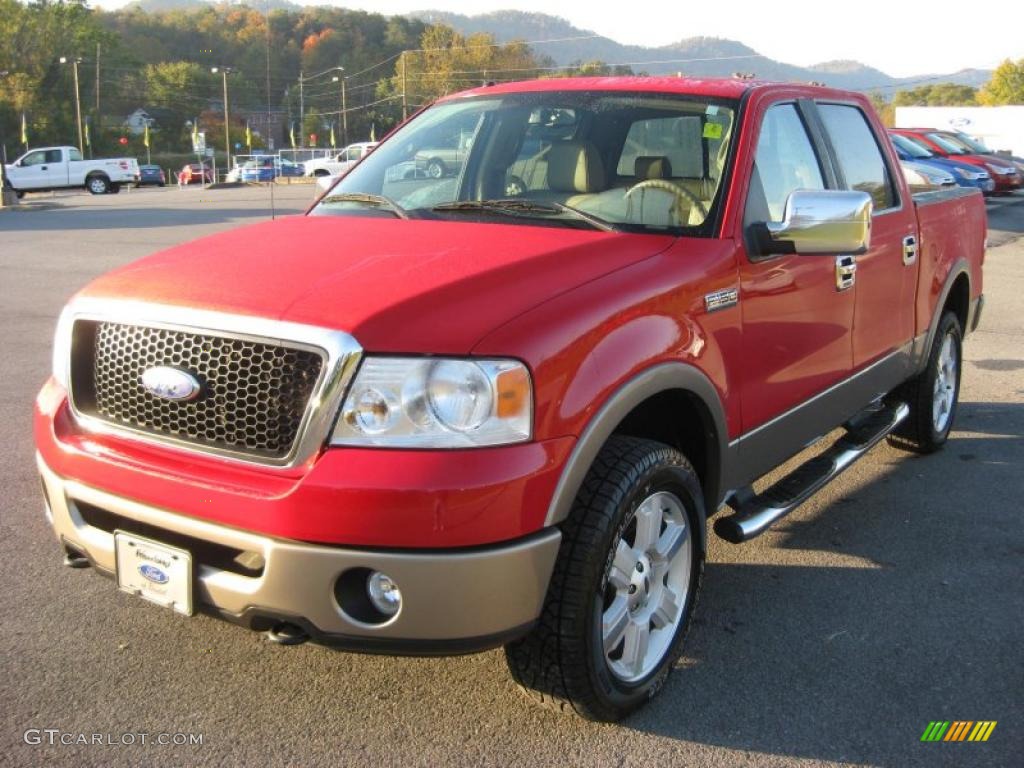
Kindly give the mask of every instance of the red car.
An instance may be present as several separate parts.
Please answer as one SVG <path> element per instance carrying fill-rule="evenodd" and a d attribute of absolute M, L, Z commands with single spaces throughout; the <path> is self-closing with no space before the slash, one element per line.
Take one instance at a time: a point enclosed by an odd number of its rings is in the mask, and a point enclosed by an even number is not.
<path fill-rule="evenodd" d="M 213 183 L 213 169 L 205 164 L 191 163 L 184 166 L 178 175 L 178 184 Z"/>
<path fill-rule="evenodd" d="M 306 214 L 244 227 L 178 246 L 100 277 L 73 298 L 57 323 L 52 375 L 36 399 L 33 428 L 47 517 L 66 562 L 111 576 L 122 590 L 181 614 L 210 613 L 292 645 L 309 640 L 380 654 L 459 654 L 503 645 L 512 677 L 537 697 L 596 720 L 618 720 L 656 695 L 679 658 L 704 574 L 708 531 L 737 544 L 765 532 L 883 440 L 923 454 L 942 448 L 956 418 L 963 340 L 980 322 L 986 218 L 980 191 L 956 189 L 912 197 L 871 103 L 861 94 L 807 85 L 707 79 L 633 77 L 544 80 L 494 85 L 443 98 L 406 123 L 341 178 Z M 406 174 L 419 149 L 471 133 L 459 177 Z M 812 444 L 817 454 L 763 491 L 753 484 Z M 883 537 L 888 522 L 870 514 L 858 523 Z M 127 621 L 118 625 L 119 640 L 140 629 Z M 170 638 L 180 623 L 156 620 Z M 849 598 L 832 579 L 834 602 Z"/>
<path fill-rule="evenodd" d="M 936 154 L 949 159 L 981 167 L 988 171 L 995 183 L 995 192 L 1010 192 L 1020 188 L 1024 183 L 1024 179 L 1012 160 L 993 155 L 980 154 L 953 133 L 939 129 L 917 128 L 899 128 L 889 130 L 894 134 L 906 136 L 917 141 Z"/>

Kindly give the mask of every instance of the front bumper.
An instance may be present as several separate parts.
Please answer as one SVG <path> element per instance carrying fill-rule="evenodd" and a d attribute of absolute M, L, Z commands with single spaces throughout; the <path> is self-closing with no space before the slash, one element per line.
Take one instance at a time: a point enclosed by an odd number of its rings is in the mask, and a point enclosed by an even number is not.
<path fill-rule="evenodd" d="M 65 549 L 85 556 L 97 571 L 113 576 L 115 569 L 113 530 L 125 530 L 191 549 L 195 563 L 193 592 L 198 608 L 257 630 L 267 630 L 282 620 L 302 627 L 314 640 L 355 650 L 415 654 L 464 653 L 497 646 L 529 631 L 540 612 L 562 534 L 554 528 L 509 543 L 472 549 L 410 552 L 345 548 L 278 539 L 204 521 L 114 495 L 56 474 L 38 454 L 37 462 L 53 527 Z M 391 576 L 402 590 L 402 607 L 396 616 L 379 624 L 356 620 L 343 609 L 335 587 L 339 577 L 353 569 L 381 570 Z"/>

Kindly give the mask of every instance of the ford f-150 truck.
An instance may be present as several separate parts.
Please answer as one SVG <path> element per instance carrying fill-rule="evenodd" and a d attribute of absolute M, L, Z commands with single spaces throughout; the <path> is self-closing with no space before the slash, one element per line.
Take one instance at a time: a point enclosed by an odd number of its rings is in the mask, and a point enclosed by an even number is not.
<path fill-rule="evenodd" d="M 121 158 L 85 160 L 77 148 L 69 146 L 32 149 L 5 167 L 7 182 L 20 197 L 27 191 L 45 191 L 67 188 L 84 188 L 93 194 L 118 193 L 121 184 L 137 184 L 140 179 L 140 170 L 136 158 Z"/>
<path fill-rule="evenodd" d="M 924 454 L 944 445 L 957 413 L 963 339 L 980 322 L 986 221 L 977 189 L 910 195 L 882 126 L 863 96 L 816 86 L 725 80 L 643 78 L 541 80 L 484 87 L 444 98 L 403 125 L 314 204 L 306 215 L 220 234 L 143 259 L 99 278 L 71 300 L 57 324 L 52 375 L 37 398 L 34 425 L 46 509 L 68 564 L 112 576 L 120 589 L 184 614 L 210 613 L 293 644 L 311 640 L 356 650 L 400 654 L 457 654 L 503 645 L 512 676 L 541 701 L 602 721 L 619 719 L 657 693 L 679 656 L 701 585 L 709 529 L 730 542 L 748 541 L 790 512 L 883 439 Z M 438 177 L 394 172 L 453 133 L 473 136 L 458 174 Z"/>

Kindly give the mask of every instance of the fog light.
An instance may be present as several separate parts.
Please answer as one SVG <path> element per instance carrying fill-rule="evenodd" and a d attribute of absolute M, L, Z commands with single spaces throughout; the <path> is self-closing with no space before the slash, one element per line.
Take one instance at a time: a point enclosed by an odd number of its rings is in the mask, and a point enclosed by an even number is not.
<path fill-rule="evenodd" d="M 378 571 L 373 571 L 367 581 L 367 592 L 371 602 L 376 609 L 388 617 L 395 616 L 401 607 L 401 593 L 396 583 L 387 575 Z"/>

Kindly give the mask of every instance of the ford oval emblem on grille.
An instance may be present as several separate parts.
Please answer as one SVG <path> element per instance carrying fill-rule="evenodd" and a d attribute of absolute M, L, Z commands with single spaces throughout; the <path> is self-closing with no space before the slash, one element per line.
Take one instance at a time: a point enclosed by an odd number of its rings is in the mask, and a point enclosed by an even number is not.
<path fill-rule="evenodd" d="M 198 397 L 201 391 L 201 386 L 198 380 L 187 372 L 177 368 L 166 366 L 155 366 L 144 371 L 141 377 L 141 384 L 146 391 L 159 398 L 171 401 L 189 401 Z"/>
<path fill-rule="evenodd" d="M 143 564 L 138 567 L 139 573 L 148 580 L 157 584 L 164 584 L 168 582 L 169 578 L 167 574 L 162 570 L 155 566 L 147 564 Z"/>

